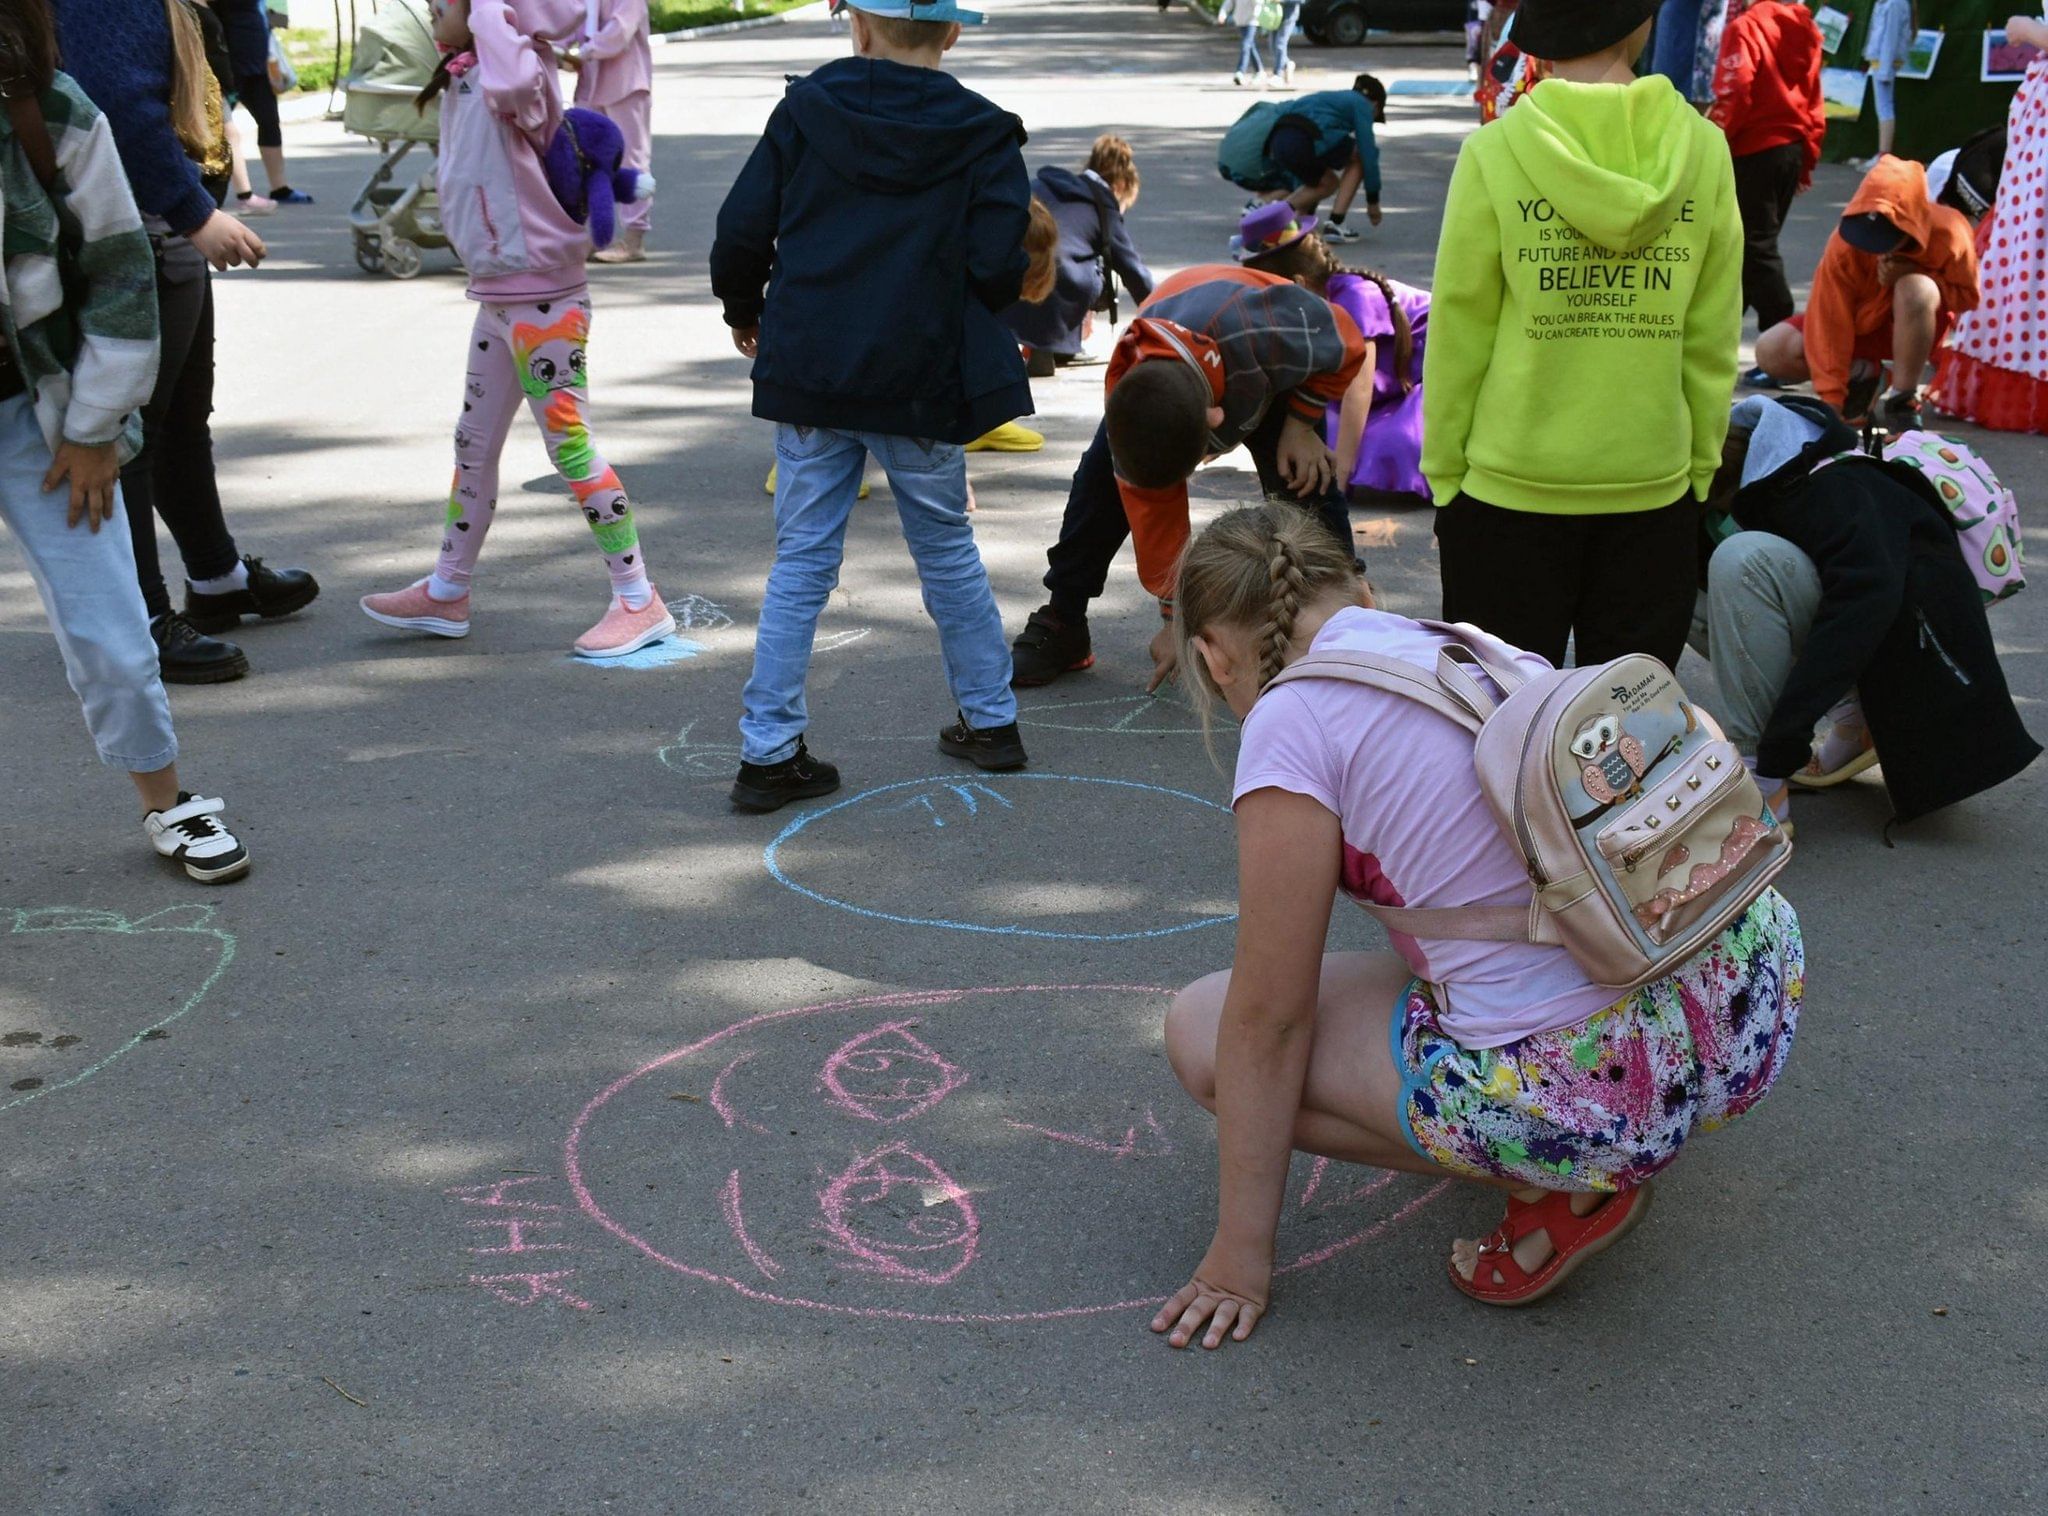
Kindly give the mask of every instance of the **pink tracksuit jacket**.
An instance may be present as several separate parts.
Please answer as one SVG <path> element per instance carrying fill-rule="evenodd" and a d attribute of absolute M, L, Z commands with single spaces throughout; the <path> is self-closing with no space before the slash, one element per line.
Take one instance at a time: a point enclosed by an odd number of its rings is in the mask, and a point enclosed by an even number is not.
<path fill-rule="evenodd" d="M 563 119 L 555 49 L 580 37 L 586 23 L 585 0 L 472 0 L 471 18 L 476 64 L 452 79 L 442 105 L 438 179 L 443 226 L 468 271 L 470 298 L 486 301 L 534 301 L 569 295 L 584 288 L 591 245 L 587 230 L 564 211 L 547 184 L 540 155 Z"/>

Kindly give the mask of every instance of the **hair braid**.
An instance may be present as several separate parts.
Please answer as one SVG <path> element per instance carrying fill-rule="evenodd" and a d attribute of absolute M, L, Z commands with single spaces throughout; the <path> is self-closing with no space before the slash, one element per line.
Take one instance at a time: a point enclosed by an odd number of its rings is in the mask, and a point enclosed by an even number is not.
<path fill-rule="evenodd" d="M 1298 548 L 1286 536 L 1276 534 L 1269 539 L 1267 564 L 1270 598 L 1267 616 L 1260 637 L 1260 661 L 1259 682 L 1261 689 L 1281 672 L 1294 636 L 1295 626 L 1302 603 L 1309 595 L 1308 580 Z"/>
<path fill-rule="evenodd" d="M 1365 268 L 1346 268 L 1341 271 L 1369 281 L 1378 286 L 1385 300 L 1393 328 L 1395 344 L 1396 376 L 1402 395 L 1413 389 L 1411 371 L 1414 346 L 1412 324 L 1397 297 L 1391 281 L 1383 272 Z"/>

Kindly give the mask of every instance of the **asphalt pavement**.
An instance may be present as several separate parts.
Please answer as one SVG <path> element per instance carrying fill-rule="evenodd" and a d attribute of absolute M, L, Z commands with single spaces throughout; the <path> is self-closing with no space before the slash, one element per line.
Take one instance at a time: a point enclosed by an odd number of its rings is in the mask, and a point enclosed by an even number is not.
<path fill-rule="evenodd" d="M 1650 1223 L 1535 1311 L 1487 1311 L 1444 1282 L 1447 1241 L 1498 1219 L 1481 1191 L 1299 1159 L 1286 1203 L 1277 1307 L 1248 1345 L 1175 1354 L 1144 1329 L 1151 1303 L 1186 1279 L 1214 1224 L 1214 1135 L 1165 1066 L 1158 1023 L 1170 989 L 1229 961 L 1235 890 L 1224 730 L 1212 761 L 1186 704 L 1141 693 L 1155 616 L 1123 559 L 1095 624 L 1097 668 L 1025 699 L 1030 771 L 986 778 L 934 751 L 952 707 L 883 482 L 856 520 L 812 675 L 813 746 L 845 769 L 842 795 L 760 819 L 728 810 L 738 699 L 770 548 L 769 449 L 704 273 L 714 210 L 789 75 L 845 50 L 819 19 L 659 51 L 654 258 L 594 273 L 594 434 L 634 496 L 653 577 L 687 624 L 677 643 L 627 669 L 578 664 L 568 646 L 604 606 L 603 565 L 522 421 L 463 643 L 412 639 L 369 623 L 354 600 L 424 574 L 437 544 L 470 308 L 444 252 L 410 283 L 358 271 L 343 217 L 375 154 L 328 123 L 292 128 L 293 175 L 320 203 L 260 222 L 271 260 L 219 280 L 219 479 L 244 550 L 315 570 L 325 593 L 305 615 L 244 631 L 250 679 L 172 692 L 191 787 L 225 795 L 257 864 L 232 888 L 190 886 L 147 851 L 125 781 L 96 765 L 19 557 L 0 553 L 0 743 L 15 796 L 0 817 L 0 1513 L 595 1512 L 2000 1512 L 2041 1507 L 2048 1200 L 2039 1078 L 2045 771 L 1887 836 L 1878 782 L 1798 803 L 1799 855 L 1784 885 L 1806 922 L 1810 988 L 1798 1048 L 1773 1098 L 1671 1168 Z M 1253 96 L 1229 84 L 1234 38 L 1136 0 L 1019 0 L 952 55 L 959 75 L 1025 117 L 1031 163 L 1079 163 L 1099 130 L 1132 139 L 1145 181 L 1132 229 L 1159 269 L 1221 258 L 1240 198 L 1214 174 L 1214 140 Z M 1426 285 L 1451 161 L 1472 120 L 1456 48 L 1381 39 L 1343 54 L 1304 47 L 1302 87 L 1340 87 L 1363 65 L 1394 80 L 1384 225 L 1347 254 Z M 1043 453 L 976 457 L 977 528 L 1010 627 L 1031 611 L 1071 470 L 1100 413 L 1099 369 L 1037 385 Z M 1393 609 L 1436 613 L 1429 518 L 1362 511 L 1361 544 Z M 2048 587 L 1992 613 L 2029 722 L 2048 732 Z M 2021 492 L 2028 526 L 2045 532 L 2041 440 L 1965 433 Z M 1808 271 L 1854 175 L 1824 166 L 1788 232 L 1788 263 Z M 1241 458 L 1198 480 L 1198 511 L 1251 495 Z M 1371 946 L 1379 930 L 1346 912 L 1332 944 Z"/>

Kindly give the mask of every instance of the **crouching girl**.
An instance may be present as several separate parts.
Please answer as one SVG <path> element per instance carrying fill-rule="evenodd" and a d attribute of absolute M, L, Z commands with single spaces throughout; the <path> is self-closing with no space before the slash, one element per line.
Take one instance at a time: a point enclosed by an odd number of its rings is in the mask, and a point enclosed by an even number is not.
<path fill-rule="evenodd" d="M 1678 973 L 1623 995 L 1598 987 L 1561 947 L 1394 936 L 1395 953 L 1323 953 L 1334 898 L 1420 908 L 1525 904 L 1530 884 L 1478 787 L 1470 732 L 1422 703 L 1355 683 L 1309 678 L 1260 694 L 1281 669 L 1312 652 L 1361 651 L 1411 662 L 1432 679 L 1444 633 L 1378 609 L 1347 556 L 1300 511 L 1271 506 L 1233 512 L 1214 521 L 1184 554 L 1176 599 L 1182 671 L 1199 699 L 1220 697 L 1244 725 L 1234 788 L 1240 855 L 1240 915 L 1234 968 L 1191 985 L 1169 1011 L 1165 1046 L 1181 1083 L 1219 1119 L 1220 1223 L 1205 1258 L 1151 1323 L 1176 1346 L 1246 1338 L 1269 1306 L 1274 1238 L 1293 1150 L 1506 1189 L 1506 1217 L 1487 1239 L 1452 1244 L 1450 1282 L 1480 1302 L 1517 1306 L 1540 1298 L 1635 1226 L 1649 1207 L 1649 1181 L 1695 1132 L 1719 1126 L 1753 1106 L 1776 1080 L 1792 1043 L 1803 985 L 1802 939 L 1791 906 L 1773 889 Z M 1518 653 L 1531 673 L 1548 665 Z"/>

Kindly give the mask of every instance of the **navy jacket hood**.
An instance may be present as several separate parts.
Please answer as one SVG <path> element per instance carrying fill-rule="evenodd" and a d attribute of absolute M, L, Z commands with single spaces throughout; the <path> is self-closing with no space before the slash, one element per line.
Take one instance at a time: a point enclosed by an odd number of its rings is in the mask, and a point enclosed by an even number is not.
<path fill-rule="evenodd" d="M 1037 182 L 1042 198 L 1064 203 L 1075 203 L 1104 208 L 1115 208 L 1115 198 L 1105 182 L 1057 165 L 1048 165 L 1038 170 Z"/>
<path fill-rule="evenodd" d="M 900 65 L 886 60 L 847 57 L 792 82 L 785 97 L 792 121 L 811 149 L 840 176 L 864 191 L 887 194 L 917 194 L 937 180 L 964 174 L 979 160 L 1013 142 L 1021 147 L 1026 136 L 1020 119 L 970 90 L 941 70 Z"/>

